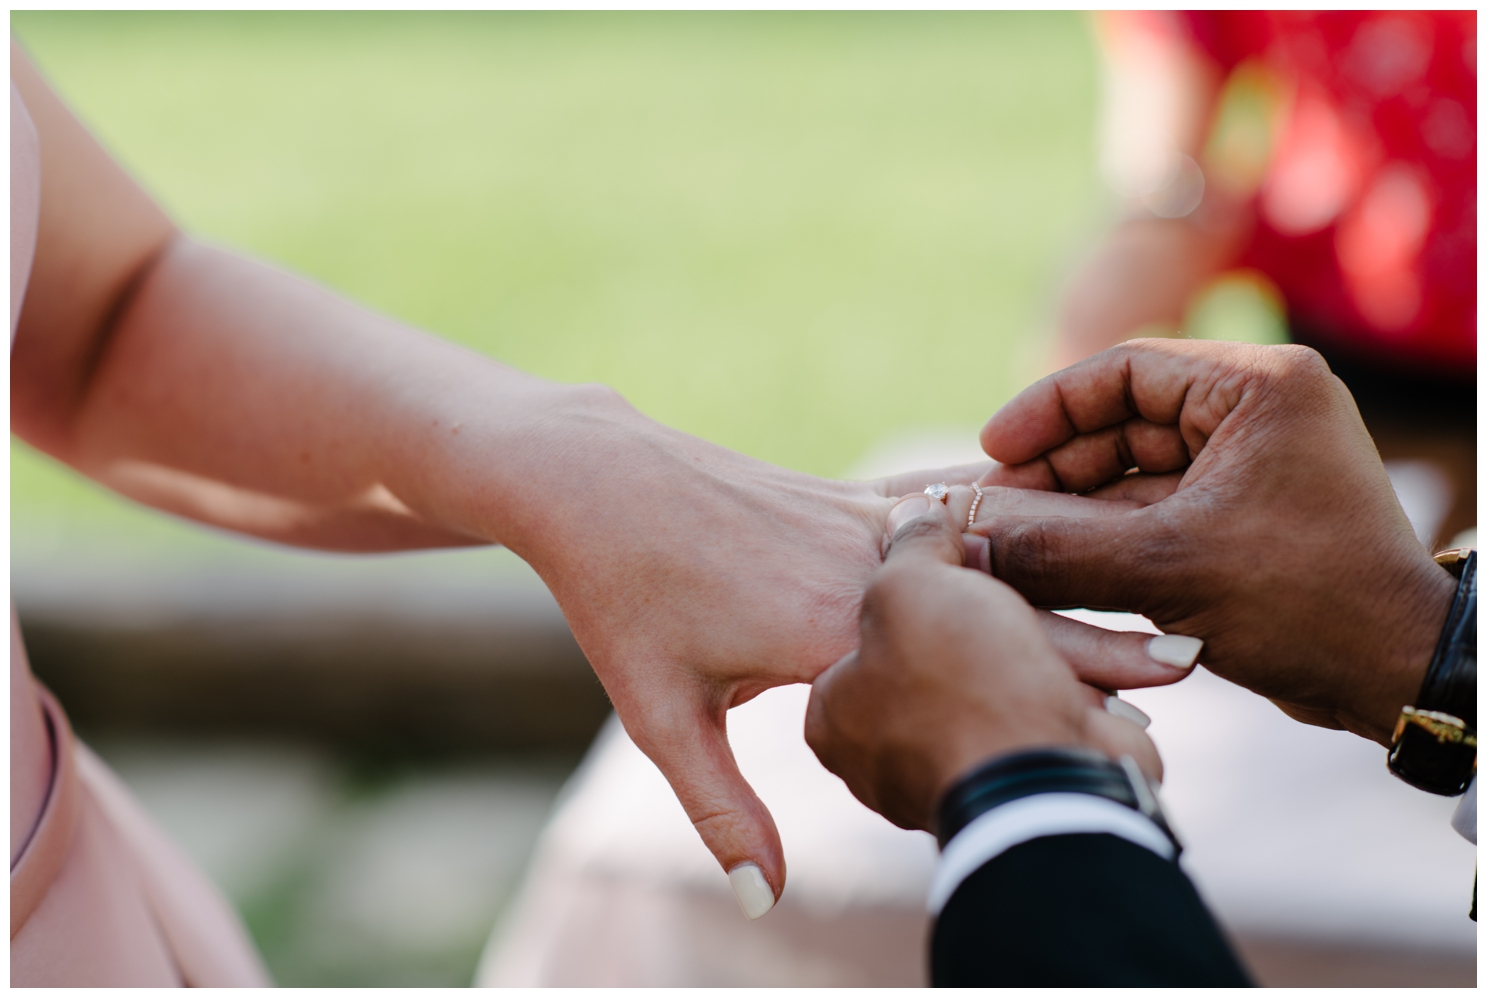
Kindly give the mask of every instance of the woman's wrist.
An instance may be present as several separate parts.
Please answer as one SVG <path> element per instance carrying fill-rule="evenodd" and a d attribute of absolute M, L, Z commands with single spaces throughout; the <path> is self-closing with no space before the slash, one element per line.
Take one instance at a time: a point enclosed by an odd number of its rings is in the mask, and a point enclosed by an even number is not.
<path fill-rule="evenodd" d="M 387 478 L 394 493 L 425 518 L 444 527 L 507 546 L 526 559 L 554 541 L 554 530 L 592 506 L 603 481 L 602 464 L 626 438 L 639 436 L 642 426 L 655 426 L 612 390 L 600 385 L 548 383 L 478 357 L 471 369 L 433 395 L 439 402 L 399 420 L 414 424 L 414 432 L 392 433 L 401 443 L 389 452 Z"/>

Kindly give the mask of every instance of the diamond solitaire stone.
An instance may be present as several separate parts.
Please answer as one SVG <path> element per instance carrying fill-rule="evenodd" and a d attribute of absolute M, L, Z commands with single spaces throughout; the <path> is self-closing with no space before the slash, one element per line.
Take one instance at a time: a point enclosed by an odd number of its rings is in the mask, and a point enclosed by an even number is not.
<path fill-rule="evenodd" d="M 928 486 L 923 490 L 924 494 L 935 501 L 946 502 L 950 491 L 948 485 L 944 483 L 936 483 Z"/>

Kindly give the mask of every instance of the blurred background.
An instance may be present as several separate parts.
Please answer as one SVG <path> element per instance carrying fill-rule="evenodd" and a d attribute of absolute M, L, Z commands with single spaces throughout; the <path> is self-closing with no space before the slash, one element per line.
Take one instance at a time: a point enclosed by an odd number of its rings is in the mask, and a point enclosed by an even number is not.
<path fill-rule="evenodd" d="M 14 13 L 11 28 L 71 106 L 187 229 L 294 269 L 372 307 L 552 380 L 608 382 L 655 419 L 763 459 L 819 475 L 856 477 L 978 456 L 974 434 L 989 413 L 1056 363 L 1060 292 L 1123 207 L 1097 172 L 1101 67 L 1091 23 L 1066 14 L 214 14 Z M 212 533 L 120 501 L 18 443 L 11 443 L 12 584 L 35 671 L 65 702 L 75 725 L 240 907 L 279 984 L 469 984 L 492 926 L 520 938 L 520 883 L 561 790 L 608 715 L 608 704 L 539 579 L 503 550 L 352 558 L 289 552 Z M 1474 945 L 1461 929 L 1401 939 L 1336 918 L 1305 944 L 1306 908 L 1288 921 L 1212 877 L 1269 983 L 1363 983 L 1335 976 L 1372 950 L 1378 984 L 1450 967 L 1454 983 L 1474 981 Z M 1184 305 L 1183 334 L 1274 343 L 1287 337 L 1285 308 L 1273 285 L 1246 272 L 1217 278 Z M 1440 471 L 1418 462 L 1391 469 L 1425 541 L 1445 540 L 1449 509 Z M 1447 839 L 1435 875 L 1467 896 L 1473 851 Z M 1356 860 L 1370 862 L 1444 812 L 1406 823 Z M 1242 845 L 1244 830 L 1214 816 L 1214 841 Z M 1173 746 L 1203 736 L 1174 723 Z M 1306 867 L 1304 849 L 1274 868 Z"/>

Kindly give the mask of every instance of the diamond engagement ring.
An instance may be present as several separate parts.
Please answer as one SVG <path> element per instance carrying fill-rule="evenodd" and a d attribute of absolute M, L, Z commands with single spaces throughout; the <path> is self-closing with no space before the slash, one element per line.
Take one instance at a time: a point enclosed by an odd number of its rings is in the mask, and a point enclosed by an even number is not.
<path fill-rule="evenodd" d="M 923 493 L 933 501 L 937 501 L 948 504 L 949 486 L 945 483 L 937 483 L 929 485 L 924 488 Z"/>
<path fill-rule="evenodd" d="M 968 532 L 974 525 L 978 508 L 984 496 L 983 489 L 977 484 L 973 482 L 971 487 L 975 490 L 975 498 L 971 505 L 968 517 L 967 527 Z"/>

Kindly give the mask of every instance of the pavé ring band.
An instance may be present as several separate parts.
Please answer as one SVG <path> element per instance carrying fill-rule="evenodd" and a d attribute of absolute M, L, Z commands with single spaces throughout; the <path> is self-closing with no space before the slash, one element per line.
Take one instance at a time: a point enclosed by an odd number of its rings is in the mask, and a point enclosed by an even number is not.
<path fill-rule="evenodd" d="M 972 483 L 971 487 L 975 490 L 975 497 L 970 507 L 967 524 L 968 533 L 974 525 L 978 508 L 984 497 L 983 489 L 978 484 Z"/>

